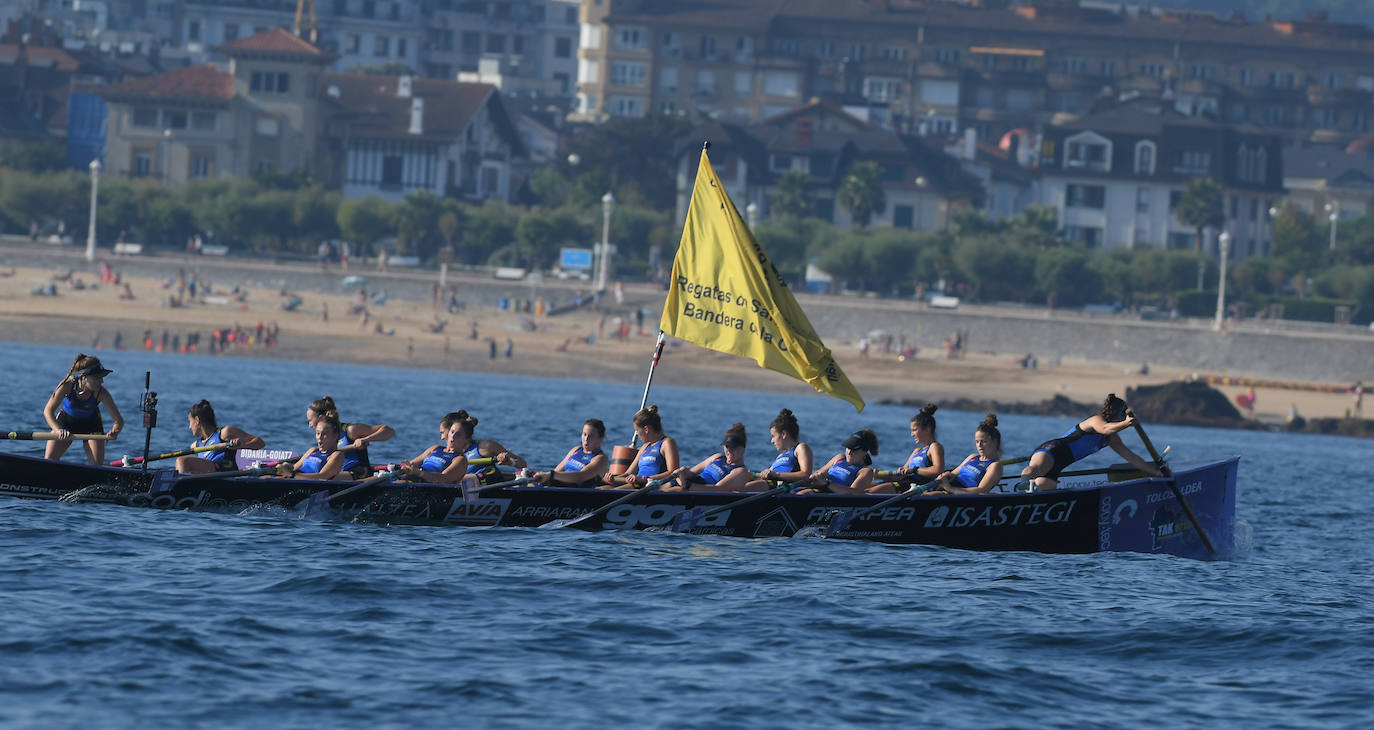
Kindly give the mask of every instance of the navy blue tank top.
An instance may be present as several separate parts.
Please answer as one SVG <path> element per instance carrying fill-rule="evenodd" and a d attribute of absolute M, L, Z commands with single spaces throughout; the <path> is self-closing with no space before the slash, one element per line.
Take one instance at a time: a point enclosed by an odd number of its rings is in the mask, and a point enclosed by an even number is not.
<path fill-rule="evenodd" d="M 852 463 L 845 459 L 841 459 L 828 470 L 827 475 L 829 482 L 835 484 L 845 486 L 851 486 L 856 478 L 858 473 L 863 467 Z"/>
<path fill-rule="evenodd" d="M 595 457 L 602 454 L 600 450 L 593 452 L 587 452 L 580 445 L 573 453 L 566 458 L 565 463 L 565 470 L 570 472 L 581 471 L 587 467 Z"/>
<path fill-rule="evenodd" d="M 743 465 L 731 465 L 723 455 L 717 457 L 707 464 L 699 476 L 707 484 L 713 485 L 735 470 L 743 468 Z"/>
<path fill-rule="evenodd" d="M 223 464 L 228 450 L 209 451 L 196 454 L 199 458 L 219 464 Z M 220 434 L 220 430 L 216 430 L 211 436 L 205 439 L 201 439 L 194 442 L 193 446 L 198 447 L 225 443 Z"/>
<path fill-rule="evenodd" d="M 800 469 L 800 465 L 795 453 L 795 447 L 779 452 L 769 468 L 775 472 L 795 472 Z"/>
<path fill-rule="evenodd" d="M 421 463 L 420 468 L 425 471 L 440 473 L 446 470 L 451 464 L 461 453 L 446 451 L 441 445 L 429 453 Z"/>
<path fill-rule="evenodd" d="M 974 458 L 961 465 L 955 476 L 957 481 L 966 488 L 972 488 L 978 486 L 990 466 L 998 460 L 993 459 L 982 460 Z"/>
<path fill-rule="evenodd" d="M 667 471 L 666 460 L 661 453 L 662 446 L 666 437 L 643 447 L 639 458 L 637 476 L 647 477 L 662 473 Z"/>
<path fill-rule="evenodd" d="M 83 399 L 76 399 L 77 384 L 73 382 L 67 394 L 63 399 L 60 406 L 61 410 L 73 418 L 80 419 L 88 418 L 96 414 L 99 408 L 98 391 Z"/>

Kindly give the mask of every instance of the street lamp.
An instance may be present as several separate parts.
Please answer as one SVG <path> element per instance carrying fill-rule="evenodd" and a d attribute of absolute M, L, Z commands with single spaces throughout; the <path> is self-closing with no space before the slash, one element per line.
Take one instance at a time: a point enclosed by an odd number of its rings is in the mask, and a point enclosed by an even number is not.
<path fill-rule="evenodd" d="M 609 225 L 611 216 L 615 203 L 615 198 L 609 190 L 601 199 L 603 210 L 603 231 L 597 281 L 597 292 L 604 292 L 606 288 L 606 281 L 611 249 L 609 241 Z"/>
<path fill-rule="evenodd" d="M 1339 217 L 1339 201 L 1332 201 L 1325 204 L 1325 209 L 1328 213 L 1328 218 L 1330 222 L 1330 242 L 1329 246 L 1331 251 L 1334 251 L 1336 243 L 1336 232 L 1337 221 Z"/>
<path fill-rule="evenodd" d="M 1231 235 L 1228 231 L 1223 230 L 1218 237 L 1220 252 L 1220 270 L 1217 302 L 1213 330 L 1221 331 L 1223 322 L 1226 279 L 1226 272 Z"/>
<path fill-rule="evenodd" d="M 99 173 L 101 168 L 101 164 L 98 159 L 93 159 L 89 164 L 91 179 L 91 195 L 88 237 L 86 251 L 86 258 L 89 262 L 94 260 L 96 243 L 97 202 Z"/>
<path fill-rule="evenodd" d="M 750 202 L 746 207 L 746 213 L 749 227 L 751 232 L 756 228 L 758 215 L 759 211 L 759 207 L 756 202 Z"/>

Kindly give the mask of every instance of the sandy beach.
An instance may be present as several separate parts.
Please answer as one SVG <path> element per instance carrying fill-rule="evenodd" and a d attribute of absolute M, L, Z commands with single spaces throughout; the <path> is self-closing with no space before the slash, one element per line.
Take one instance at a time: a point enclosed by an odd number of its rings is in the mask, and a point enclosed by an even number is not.
<path fill-rule="evenodd" d="M 651 356 L 657 322 L 646 317 L 642 336 L 630 321 L 630 337 L 613 337 L 619 318 L 590 309 L 549 317 L 471 305 L 452 314 L 430 303 L 391 298 L 379 307 L 368 302 L 363 316 L 359 297 L 267 289 L 229 280 L 217 280 L 207 295 L 202 284 L 195 300 L 183 295 L 183 306 L 170 306 L 181 287 L 178 281 L 132 275 L 120 269 L 121 285 L 92 281 L 91 274 L 76 274 L 86 288 L 76 289 L 73 281 L 57 280 L 53 270 L 22 267 L 0 271 L 0 341 L 57 344 L 84 351 L 112 349 L 118 332 L 124 349 L 143 349 L 143 332 L 150 329 L 159 344 L 163 330 L 184 340 L 188 332 L 201 332 L 200 353 L 207 353 L 209 332 L 233 325 L 256 331 L 258 323 L 279 325 L 281 335 L 273 348 L 238 345 L 223 355 L 576 378 L 643 383 Z M 1034 403 L 1060 394 L 1081 402 L 1097 402 L 1108 392 L 1124 393 L 1127 387 L 1157 384 L 1190 376 L 1187 369 L 1152 366 L 1146 376 L 1136 371 L 1140 364 L 1041 357 L 1036 369 L 1021 368 L 1016 354 L 975 351 L 953 360 L 928 347 L 909 360 L 874 348 L 864 357 L 853 342 L 827 341 L 839 363 L 869 403 L 890 400 L 940 401 L 956 398 L 988 399 L 1003 403 Z M 753 361 L 674 342 L 668 349 L 655 376 L 655 384 L 809 393 L 808 385 L 757 366 Z M 1275 424 L 1287 419 L 1291 404 L 1304 417 L 1342 417 L 1354 403 L 1351 394 L 1258 387 L 1254 417 Z M 1247 390 L 1244 386 L 1216 386 L 1230 398 Z M 51 285 L 56 296 L 34 295 L 33 290 Z M 292 312 L 282 308 L 293 295 L 302 300 Z"/>

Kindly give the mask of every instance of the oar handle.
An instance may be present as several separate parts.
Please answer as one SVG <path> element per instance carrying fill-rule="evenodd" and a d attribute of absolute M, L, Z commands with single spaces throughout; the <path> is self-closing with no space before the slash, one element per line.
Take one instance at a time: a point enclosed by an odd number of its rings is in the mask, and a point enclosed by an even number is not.
<path fill-rule="evenodd" d="M 230 443 L 222 443 L 189 448 L 177 451 L 164 453 L 147 457 L 146 461 L 149 462 L 171 458 L 176 458 L 187 455 L 191 455 L 232 448 Z M 108 462 L 110 466 L 127 466 L 144 463 L 145 459 L 141 457 L 130 457 L 126 456 L 121 459 Z"/>
<path fill-rule="evenodd" d="M 626 503 L 647 492 L 657 489 L 662 483 L 657 480 L 650 480 L 647 484 L 593 511 L 575 518 L 562 526 L 566 527 L 592 520 L 608 512 L 616 507 Z"/>
<path fill-rule="evenodd" d="M 1162 474 L 1168 478 L 1167 483 L 1181 506 L 1193 527 L 1210 553 L 1215 556 L 1217 551 L 1187 499 L 1179 487 L 1170 469 L 1164 463 L 1158 452 L 1146 434 L 1140 421 L 1136 419 L 1134 423 L 1135 430 Z M 1134 413 L 1130 408 L 1126 412 L 1127 417 L 1133 417 Z"/>
<path fill-rule="evenodd" d="M 1144 430 L 1140 421 L 1137 417 L 1133 426 L 1147 451 L 1156 465 L 1164 476 L 1172 476 L 1172 472 L 1163 461 L 1159 453 Z M 1135 418 L 1133 410 L 1128 408 L 1125 413 L 1128 418 Z"/>
<path fill-rule="evenodd" d="M 397 472 L 391 471 L 387 471 L 358 483 L 339 492 L 329 495 L 324 501 L 327 503 L 339 498 L 390 480 L 396 476 Z"/>
<path fill-rule="evenodd" d="M 59 434 L 55 432 L 37 432 L 3 431 L 0 435 L 0 440 L 24 440 L 55 441 L 62 440 Z M 106 441 L 113 440 L 111 436 L 104 434 L 70 434 L 68 438 L 74 441 Z"/>
<path fill-rule="evenodd" d="M 198 474 L 179 477 L 179 481 L 188 481 L 213 478 L 226 478 L 242 476 L 260 476 L 272 472 L 279 462 L 264 462 L 258 466 L 243 470 L 224 472 L 213 472 L 205 474 Z"/>

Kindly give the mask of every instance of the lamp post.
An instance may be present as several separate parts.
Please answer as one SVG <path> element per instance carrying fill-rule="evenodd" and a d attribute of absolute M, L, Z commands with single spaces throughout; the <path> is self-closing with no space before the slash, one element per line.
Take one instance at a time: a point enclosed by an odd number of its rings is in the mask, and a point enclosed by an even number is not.
<path fill-rule="evenodd" d="M 610 218 L 615 204 L 615 198 L 609 190 L 601 199 L 603 210 L 603 231 L 597 279 L 597 292 L 604 292 L 606 288 L 606 281 L 608 273 L 610 252 L 609 231 Z"/>
<path fill-rule="evenodd" d="M 97 202 L 99 173 L 101 168 L 101 164 L 98 159 L 93 159 L 89 164 L 91 179 L 91 195 L 88 236 L 86 251 L 86 258 L 89 262 L 94 260 L 96 243 Z"/>
<path fill-rule="evenodd" d="M 1220 270 L 1217 302 L 1213 330 L 1221 331 L 1223 322 L 1226 280 L 1226 273 L 1231 235 L 1228 231 L 1223 230 L 1219 235 L 1218 239 L 1220 251 Z"/>
<path fill-rule="evenodd" d="M 756 202 L 750 202 L 746 207 L 746 213 L 749 227 L 751 232 L 756 228 L 758 215 L 759 211 L 759 207 Z"/>
<path fill-rule="evenodd" d="M 1331 251 L 1334 251 L 1336 243 L 1337 223 L 1339 216 L 1339 201 L 1327 202 L 1325 206 L 1330 224 L 1330 240 L 1329 247 Z"/>

